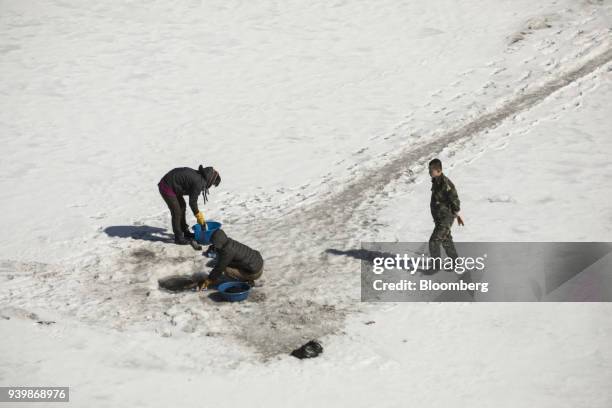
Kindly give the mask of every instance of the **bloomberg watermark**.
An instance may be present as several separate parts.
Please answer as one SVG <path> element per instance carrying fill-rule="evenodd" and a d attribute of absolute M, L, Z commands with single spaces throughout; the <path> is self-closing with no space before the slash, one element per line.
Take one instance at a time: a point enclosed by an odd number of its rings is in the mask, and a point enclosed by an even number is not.
<path fill-rule="evenodd" d="M 612 243 L 602 242 L 536 242 L 522 243 L 484 242 L 456 243 L 458 258 L 428 256 L 427 243 L 419 242 L 363 242 L 360 250 L 347 251 L 346 254 L 361 259 L 361 300 L 366 302 L 431 301 L 557 301 L 605 302 L 612 301 Z"/>

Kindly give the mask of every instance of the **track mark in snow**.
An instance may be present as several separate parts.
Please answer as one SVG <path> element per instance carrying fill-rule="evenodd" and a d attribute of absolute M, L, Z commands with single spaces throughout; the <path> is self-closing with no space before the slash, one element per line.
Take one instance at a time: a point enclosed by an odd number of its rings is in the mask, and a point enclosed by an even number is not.
<path fill-rule="evenodd" d="M 402 176 L 415 164 L 438 153 L 451 144 L 474 136 L 483 131 L 494 128 L 501 124 L 504 120 L 531 108 L 542 101 L 550 95 L 594 71 L 598 68 L 612 60 L 612 48 L 589 60 L 582 65 L 558 77 L 547 82 L 541 86 L 509 101 L 494 111 L 482 115 L 460 127 L 443 134 L 435 140 L 415 148 L 412 147 L 378 168 L 360 177 L 346 186 L 343 190 L 324 201 L 305 211 L 309 223 L 324 224 L 340 229 L 353 215 L 347 208 L 351 203 L 355 204 L 383 190 L 386 185 Z M 295 227 L 295 219 L 291 218 L 291 222 Z"/>

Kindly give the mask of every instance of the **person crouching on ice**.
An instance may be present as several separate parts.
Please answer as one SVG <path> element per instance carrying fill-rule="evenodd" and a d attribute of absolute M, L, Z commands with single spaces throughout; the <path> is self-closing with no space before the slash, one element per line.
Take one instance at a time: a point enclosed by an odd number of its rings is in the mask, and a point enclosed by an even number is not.
<path fill-rule="evenodd" d="M 213 231 L 210 241 L 213 247 L 209 247 L 208 251 L 215 251 L 217 255 L 216 260 L 216 264 L 210 273 L 208 278 L 198 283 L 198 290 L 206 289 L 211 286 L 215 286 L 220 282 L 220 278 L 224 275 L 229 278 L 247 282 L 251 285 L 262 276 L 264 262 L 260 252 L 226 236 L 225 232 L 221 229 Z"/>
<path fill-rule="evenodd" d="M 194 235 L 189 229 L 185 217 L 186 205 L 183 195 L 189 195 L 189 205 L 197 221 L 200 225 L 205 225 L 205 220 L 204 213 L 199 210 L 197 202 L 201 192 L 206 204 L 208 191 L 210 187 L 219 185 L 221 181 L 219 173 L 212 167 L 204 168 L 201 164 L 197 170 L 185 167 L 180 168 L 176 168 L 170 171 L 162 178 L 158 184 L 159 192 L 170 210 L 175 243 L 181 245 L 186 245 L 190 243 L 189 239 L 193 239 Z"/>

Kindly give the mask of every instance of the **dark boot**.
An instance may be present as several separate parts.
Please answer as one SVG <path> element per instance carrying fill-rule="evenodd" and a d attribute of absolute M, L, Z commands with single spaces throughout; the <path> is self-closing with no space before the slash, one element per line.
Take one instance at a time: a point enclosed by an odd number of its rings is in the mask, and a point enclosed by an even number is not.
<path fill-rule="evenodd" d="M 175 236 L 175 244 L 180 245 L 188 245 L 190 244 L 190 240 L 188 240 L 183 236 Z"/>

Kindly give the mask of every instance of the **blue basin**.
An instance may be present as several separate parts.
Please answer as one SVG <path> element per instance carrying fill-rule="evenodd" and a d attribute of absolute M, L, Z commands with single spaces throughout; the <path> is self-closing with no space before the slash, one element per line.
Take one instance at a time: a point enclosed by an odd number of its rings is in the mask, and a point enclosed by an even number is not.
<path fill-rule="evenodd" d="M 218 291 L 224 299 L 231 302 L 235 302 L 245 300 L 248 296 L 250 292 L 251 288 L 249 284 L 245 282 L 232 281 L 222 283 L 217 287 Z"/>

